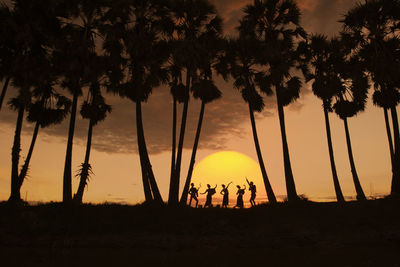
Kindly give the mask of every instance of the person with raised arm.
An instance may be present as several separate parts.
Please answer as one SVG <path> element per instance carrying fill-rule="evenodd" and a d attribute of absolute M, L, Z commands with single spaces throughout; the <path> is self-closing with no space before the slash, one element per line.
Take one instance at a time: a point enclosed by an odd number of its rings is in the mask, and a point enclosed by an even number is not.
<path fill-rule="evenodd" d="M 238 189 L 236 195 L 237 193 L 237 202 L 235 208 L 237 207 L 239 208 L 243 208 L 244 206 L 243 200 L 243 196 L 245 193 L 246 188 L 245 184 L 243 190 L 238 184 L 237 187 Z"/>
<path fill-rule="evenodd" d="M 216 192 L 217 185 L 213 188 L 208 184 L 207 183 L 207 188 L 205 192 L 200 194 L 205 194 L 207 193 L 206 199 L 206 203 L 205 203 L 204 207 L 212 207 L 212 194 L 213 196 Z"/>
<path fill-rule="evenodd" d="M 255 205 L 256 191 L 256 187 L 252 181 L 250 183 L 246 176 L 246 180 L 249 186 L 249 191 L 251 191 L 251 194 L 250 203 L 253 208 L 256 204 Z"/>
<path fill-rule="evenodd" d="M 190 197 L 189 204 L 190 207 L 191 205 L 192 200 L 194 200 L 196 203 L 196 209 L 198 205 L 198 192 L 201 187 L 201 183 L 199 188 L 195 188 L 194 185 L 194 183 L 191 183 L 191 189 L 190 187 L 188 194 L 189 192 Z"/>
<path fill-rule="evenodd" d="M 229 185 L 233 182 L 230 182 L 226 187 L 225 184 L 222 184 L 222 189 L 220 193 L 220 194 L 224 195 L 223 196 L 222 208 L 227 208 L 229 203 L 229 190 L 228 192 Z"/>

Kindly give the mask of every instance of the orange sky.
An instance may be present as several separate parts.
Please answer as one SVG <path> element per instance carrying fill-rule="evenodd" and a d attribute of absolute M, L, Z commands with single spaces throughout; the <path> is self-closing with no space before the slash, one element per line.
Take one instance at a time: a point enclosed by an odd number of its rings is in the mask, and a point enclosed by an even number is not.
<path fill-rule="evenodd" d="M 113 113 L 105 122 L 98 125 L 94 130 L 93 144 L 95 149 L 91 156 L 94 173 L 84 197 L 84 201 L 97 202 L 124 202 L 135 203 L 144 200 L 142 188 L 139 161 L 136 152 L 136 137 L 134 105 L 130 102 L 110 95 L 108 100 L 113 106 Z M 310 93 L 309 85 L 303 87 L 302 96 L 298 102 L 286 108 L 286 126 L 294 176 L 298 192 L 316 200 L 334 196 L 321 102 Z M 219 79 L 218 84 L 224 94 L 223 99 L 207 105 L 197 162 L 208 155 L 223 150 L 231 150 L 246 154 L 257 162 L 247 109 L 240 96 L 230 83 L 226 83 Z M 389 155 L 382 110 L 374 107 L 369 101 L 367 111 L 349 120 L 355 159 L 361 183 L 366 194 L 387 194 L 390 190 L 391 175 Z M 65 155 L 67 130 L 67 122 L 40 133 L 31 164 L 29 176 L 22 189 L 21 195 L 29 201 L 60 201 L 62 192 L 62 178 Z M 168 88 L 158 88 L 143 109 L 145 133 L 151 154 L 151 161 L 161 190 L 166 199 L 168 191 L 170 158 L 171 122 L 172 109 Z M 266 110 L 257 116 L 257 126 L 264 159 L 272 185 L 277 195 L 285 195 L 284 175 L 280 133 L 274 98 L 266 99 Z M 339 29 L 338 19 L 357 1 L 334 0 L 311 1 L 298 1 L 303 11 L 303 24 L 307 31 L 333 34 Z M 0 199 L 5 200 L 9 197 L 10 186 L 11 148 L 16 114 L 5 108 L 0 112 L 0 146 L 3 150 L 0 154 Z M 331 114 L 333 141 L 338 172 L 343 191 L 346 196 L 355 196 L 347 155 L 343 124 L 335 115 Z M 225 20 L 228 31 L 233 29 L 243 6 L 252 1 L 226 0 L 214 0 L 215 4 Z M 85 137 L 88 123 L 78 116 L 77 129 L 73 159 L 73 167 L 76 171 L 83 160 Z M 193 99 L 190 103 L 188 135 L 185 140 L 185 147 L 191 149 L 199 110 L 199 103 Z M 31 139 L 32 126 L 25 121 L 22 139 L 23 145 L 22 155 L 25 156 Z M 186 177 L 187 168 L 191 150 L 185 149 L 182 176 Z M 264 188 L 258 188 L 259 195 L 265 195 Z M 73 179 L 75 189 L 78 181 Z"/>

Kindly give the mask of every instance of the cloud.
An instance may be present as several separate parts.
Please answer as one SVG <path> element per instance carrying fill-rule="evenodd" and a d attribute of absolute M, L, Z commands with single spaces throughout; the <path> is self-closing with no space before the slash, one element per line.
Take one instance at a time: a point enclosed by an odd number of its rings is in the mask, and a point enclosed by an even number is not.
<path fill-rule="evenodd" d="M 249 133 L 249 119 L 248 110 L 239 93 L 232 85 L 219 78 L 216 83 L 223 93 L 223 98 L 206 106 L 204 121 L 199 147 L 203 149 L 210 149 L 217 150 L 225 148 L 225 144 L 233 136 L 245 138 Z M 134 103 L 116 96 L 107 95 L 107 100 L 113 107 L 113 113 L 103 122 L 94 128 L 93 149 L 109 153 L 137 153 L 135 107 Z M 162 87 L 155 89 L 147 104 L 143 104 L 143 119 L 146 141 L 150 153 L 155 154 L 170 151 L 172 135 L 171 131 L 172 119 L 172 101 L 168 88 Z M 355 2 L 340 0 L 303 0 L 298 2 L 303 12 L 303 24 L 308 31 L 324 33 L 330 35 L 339 30 L 339 24 L 336 23 L 345 12 Z M 231 33 L 237 25 L 244 6 L 253 0 L 214 0 L 213 2 L 224 19 L 226 32 Z M 189 107 L 187 131 L 185 137 L 184 147 L 188 149 L 192 148 L 199 115 L 200 105 L 199 101 L 192 99 Z M 68 131 L 69 118 L 60 125 L 51 127 L 40 132 L 41 136 L 50 142 L 66 142 Z M 88 126 L 88 122 L 77 115 L 75 142 L 85 145 Z M 0 114 L 0 125 L 5 125 L 14 128 L 15 124 L 16 114 L 4 107 Z M 256 117 L 274 116 L 276 108 L 274 97 L 265 99 L 266 105 L 265 111 Z M 290 110 L 300 111 L 303 105 L 301 99 L 290 106 Z M 24 133 L 30 135 L 32 131 L 33 125 L 25 122 L 24 127 Z M 302 95 L 309 94 L 310 90 L 309 86 L 303 86 Z M 179 134 L 180 117 L 178 115 L 178 127 L 177 131 Z M 8 92 L 9 97 L 14 92 Z"/>

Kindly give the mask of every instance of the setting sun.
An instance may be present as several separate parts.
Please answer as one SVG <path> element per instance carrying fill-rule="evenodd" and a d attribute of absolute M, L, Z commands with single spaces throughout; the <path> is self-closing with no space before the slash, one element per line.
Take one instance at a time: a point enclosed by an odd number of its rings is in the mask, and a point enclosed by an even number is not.
<path fill-rule="evenodd" d="M 265 191 L 259 165 L 250 157 L 244 154 L 232 151 L 223 151 L 208 156 L 199 162 L 195 167 L 192 180 L 197 186 L 202 185 L 200 191 L 203 192 L 206 188 L 206 184 L 210 184 L 213 188 L 216 184 L 218 185 L 216 199 L 219 197 L 219 193 L 222 188 L 221 184 L 227 185 L 230 181 L 233 184 L 229 187 L 230 193 L 230 199 L 234 198 L 236 191 L 236 185 L 240 185 L 242 188 L 245 184 L 247 189 L 246 176 L 251 181 L 253 181 L 257 188 L 257 198 L 255 202 L 266 201 L 265 195 Z M 246 194 L 244 200 L 248 201 L 249 192 L 246 189 Z"/>

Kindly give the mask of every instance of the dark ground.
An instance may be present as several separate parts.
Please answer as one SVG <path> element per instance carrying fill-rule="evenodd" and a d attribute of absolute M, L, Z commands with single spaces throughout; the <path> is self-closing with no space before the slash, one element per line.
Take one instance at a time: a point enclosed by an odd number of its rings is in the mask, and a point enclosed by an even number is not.
<path fill-rule="evenodd" d="M 36 206 L 30 206 L 11 209 L 4 203 L 0 205 L 0 266 L 253 266 L 400 266 L 400 201 L 388 200 L 375 200 L 362 203 L 353 202 L 344 204 L 303 202 L 295 205 L 280 204 L 276 206 L 261 206 L 246 210 L 153 208 L 140 206 L 100 205 L 73 206 L 65 207 L 58 203 Z"/>

